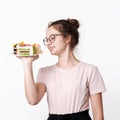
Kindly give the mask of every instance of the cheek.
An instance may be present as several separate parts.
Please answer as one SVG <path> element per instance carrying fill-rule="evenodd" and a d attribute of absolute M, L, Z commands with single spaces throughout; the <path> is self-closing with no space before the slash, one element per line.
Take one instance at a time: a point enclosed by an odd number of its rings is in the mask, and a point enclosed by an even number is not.
<path fill-rule="evenodd" d="M 52 46 L 54 46 L 53 52 L 52 50 L 51 52 L 58 54 L 60 54 L 64 52 L 66 48 L 66 44 L 63 40 L 59 39 L 60 40 L 56 40 L 53 44 Z"/>
<path fill-rule="evenodd" d="M 53 43 L 57 46 L 66 46 L 65 40 L 63 39 L 59 39 L 57 40 Z"/>
<path fill-rule="evenodd" d="M 65 51 L 66 47 L 66 45 L 61 43 L 59 45 L 55 46 L 55 51 L 59 54 L 63 53 Z"/>
<path fill-rule="evenodd" d="M 58 41 L 55 43 L 55 47 L 59 49 L 62 49 L 66 48 L 66 44 L 62 41 Z"/>

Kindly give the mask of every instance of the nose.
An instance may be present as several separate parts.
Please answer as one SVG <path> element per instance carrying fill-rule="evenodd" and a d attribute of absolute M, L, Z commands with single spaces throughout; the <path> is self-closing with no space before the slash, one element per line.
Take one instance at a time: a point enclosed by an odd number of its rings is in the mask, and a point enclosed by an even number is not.
<path fill-rule="evenodd" d="M 47 45 L 48 46 L 52 44 L 50 40 L 48 38 Z"/>

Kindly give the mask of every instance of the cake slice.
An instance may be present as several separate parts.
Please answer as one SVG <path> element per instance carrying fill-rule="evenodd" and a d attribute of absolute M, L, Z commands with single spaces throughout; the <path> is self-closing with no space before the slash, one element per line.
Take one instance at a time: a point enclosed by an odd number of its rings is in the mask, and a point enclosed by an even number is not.
<path fill-rule="evenodd" d="M 42 54 L 42 52 L 40 44 L 36 43 L 32 44 L 27 44 L 23 42 L 19 42 L 21 43 L 17 43 L 13 45 L 13 53 L 18 56 L 30 56 L 39 55 L 41 52 Z"/>

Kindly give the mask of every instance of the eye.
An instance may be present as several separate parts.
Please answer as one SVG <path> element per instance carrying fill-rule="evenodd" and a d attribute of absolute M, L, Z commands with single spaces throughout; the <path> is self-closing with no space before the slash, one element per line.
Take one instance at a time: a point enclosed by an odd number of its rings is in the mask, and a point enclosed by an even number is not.
<path fill-rule="evenodd" d="M 51 41 L 49 42 L 54 42 L 55 38 L 55 35 L 50 35 L 49 40 Z"/>

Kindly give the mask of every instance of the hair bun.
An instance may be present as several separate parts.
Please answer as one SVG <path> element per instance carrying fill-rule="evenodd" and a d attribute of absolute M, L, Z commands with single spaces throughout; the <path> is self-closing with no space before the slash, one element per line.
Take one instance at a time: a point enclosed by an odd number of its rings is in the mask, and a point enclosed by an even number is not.
<path fill-rule="evenodd" d="M 68 22 L 72 24 L 74 28 L 78 29 L 80 25 L 81 24 L 77 21 L 79 20 L 73 19 L 68 18 L 68 20 L 67 18 Z"/>

